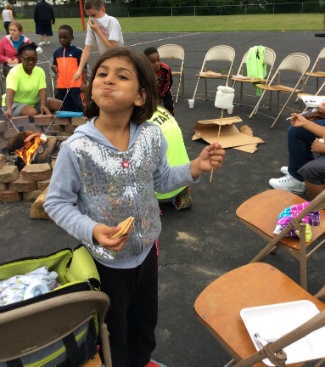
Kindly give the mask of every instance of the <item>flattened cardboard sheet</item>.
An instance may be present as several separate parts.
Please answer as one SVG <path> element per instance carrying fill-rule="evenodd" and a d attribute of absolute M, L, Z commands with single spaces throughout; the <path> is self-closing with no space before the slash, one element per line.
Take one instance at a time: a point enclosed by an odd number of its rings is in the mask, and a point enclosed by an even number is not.
<path fill-rule="evenodd" d="M 233 116 L 231 117 L 226 117 L 221 119 L 203 120 L 199 120 L 194 127 L 195 134 L 193 135 L 192 140 L 202 139 L 210 144 L 216 141 L 218 137 L 219 127 L 221 125 L 220 135 L 218 140 L 223 148 L 233 148 L 247 152 L 253 153 L 257 150 L 256 145 L 265 142 L 261 139 L 253 136 L 252 129 L 245 125 L 240 130 L 233 124 L 238 123 L 243 121 L 239 116 Z"/>

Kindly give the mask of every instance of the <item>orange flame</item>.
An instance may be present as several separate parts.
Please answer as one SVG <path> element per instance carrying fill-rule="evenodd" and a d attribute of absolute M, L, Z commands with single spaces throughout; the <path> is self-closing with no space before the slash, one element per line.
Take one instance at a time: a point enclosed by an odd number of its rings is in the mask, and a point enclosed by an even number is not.
<path fill-rule="evenodd" d="M 26 165 L 31 164 L 34 155 L 41 143 L 41 141 L 40 137 L 35 137 L 35 138 L 28 142 L 25 142 L 25 145 L 21 148 L 15 151 L 16 154 L 22 158 Z"/>

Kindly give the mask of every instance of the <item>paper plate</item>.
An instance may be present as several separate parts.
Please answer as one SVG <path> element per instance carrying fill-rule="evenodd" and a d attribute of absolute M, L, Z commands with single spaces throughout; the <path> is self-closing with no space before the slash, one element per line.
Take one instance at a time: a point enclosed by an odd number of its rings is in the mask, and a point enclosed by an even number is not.
<path fill-rule="evenodd" d="M 307 321 L 320 312 L 314 304 L 309 301 L 304 300 L 298 301 L 242 309 L 240 315 L 257 350 L 261 349 L 254 337 L 254 334 L 258 333 L 260 337 L 266 340 L 273 341 L 281 337 Z M 287 359 L 286 364 L 296 363 L 303 361 L 324 358 L 325 354 L 324 342 L 325 338 L 325 327 L 324 327 L 313 332 L 285 348 L 284 349 L 287 355 Z M 267 358 L 262 361 L 269 366 L 274 366 Z"/>
<path fill-rule="evenodd" d="M 301 98 L 307 107 L 313 108 L 317 107 L 323 102 L 325 102 L 325 96 L 318 96 L 306 95 L 302 95 Z"/>

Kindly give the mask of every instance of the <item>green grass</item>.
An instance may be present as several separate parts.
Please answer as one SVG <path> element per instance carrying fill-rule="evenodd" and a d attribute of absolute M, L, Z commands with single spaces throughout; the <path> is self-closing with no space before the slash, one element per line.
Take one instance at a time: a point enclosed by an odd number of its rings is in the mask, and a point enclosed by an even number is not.
<path fill-rule="evenodd" d="M 223 16 L 206 16 L 160 17 L 118 18 L 123 32 L 207 32 L 240 31 L 322 31 L 324 14 L 279 14 L 271 15 L 245 15 Z M 68 18 L 64 19 L 58 18 L 53 28 L 55 32 L 61 24 L 70 24 L 76 32 L 82 31 L 82 26 L 81 19 L 73 18 Z M 33 19 L 21 19 L 25 32 L 35 32 L 35 27 Z"/>

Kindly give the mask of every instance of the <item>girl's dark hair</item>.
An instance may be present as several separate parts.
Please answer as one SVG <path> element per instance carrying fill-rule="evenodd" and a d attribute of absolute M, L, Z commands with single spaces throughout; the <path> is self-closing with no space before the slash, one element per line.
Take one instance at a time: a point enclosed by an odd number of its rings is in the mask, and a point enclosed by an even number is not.
<path fill-rule="evenodd" d="M 153 114 L 156 111 L 159 99 L 157 89 L 156 77 L 154 71 L 147 58 L 144 54 L 135 52 L 126 47 L 118 47 L 110 49 L 101 55 L 93 68 L 89 85 L 85 92 L 85 100 L 84 115 L 89 119 L 99 115 L 99 108 L 92 99 L 92 84 L 99 67 L 105 60 L 116 57 L 120 58 L 124 57 L 130 60 L 136 71 L 137 77 L 139 84 L 139 92 L 145 91 L 146 96 L 146 102 L 141 106 L 135 106 L 131 118 L 133 122 L 139 125 L 149 119 Z"/>
<path fill-rule="evenodd" d="M 28 50 L 31 50 L 36 52 L 36 50 L 38 46 L 33 42 L 31 43 L 23 43 L 18 47 L 17 54 L 18 56 L 23 55 L 21 54 Z"/>

